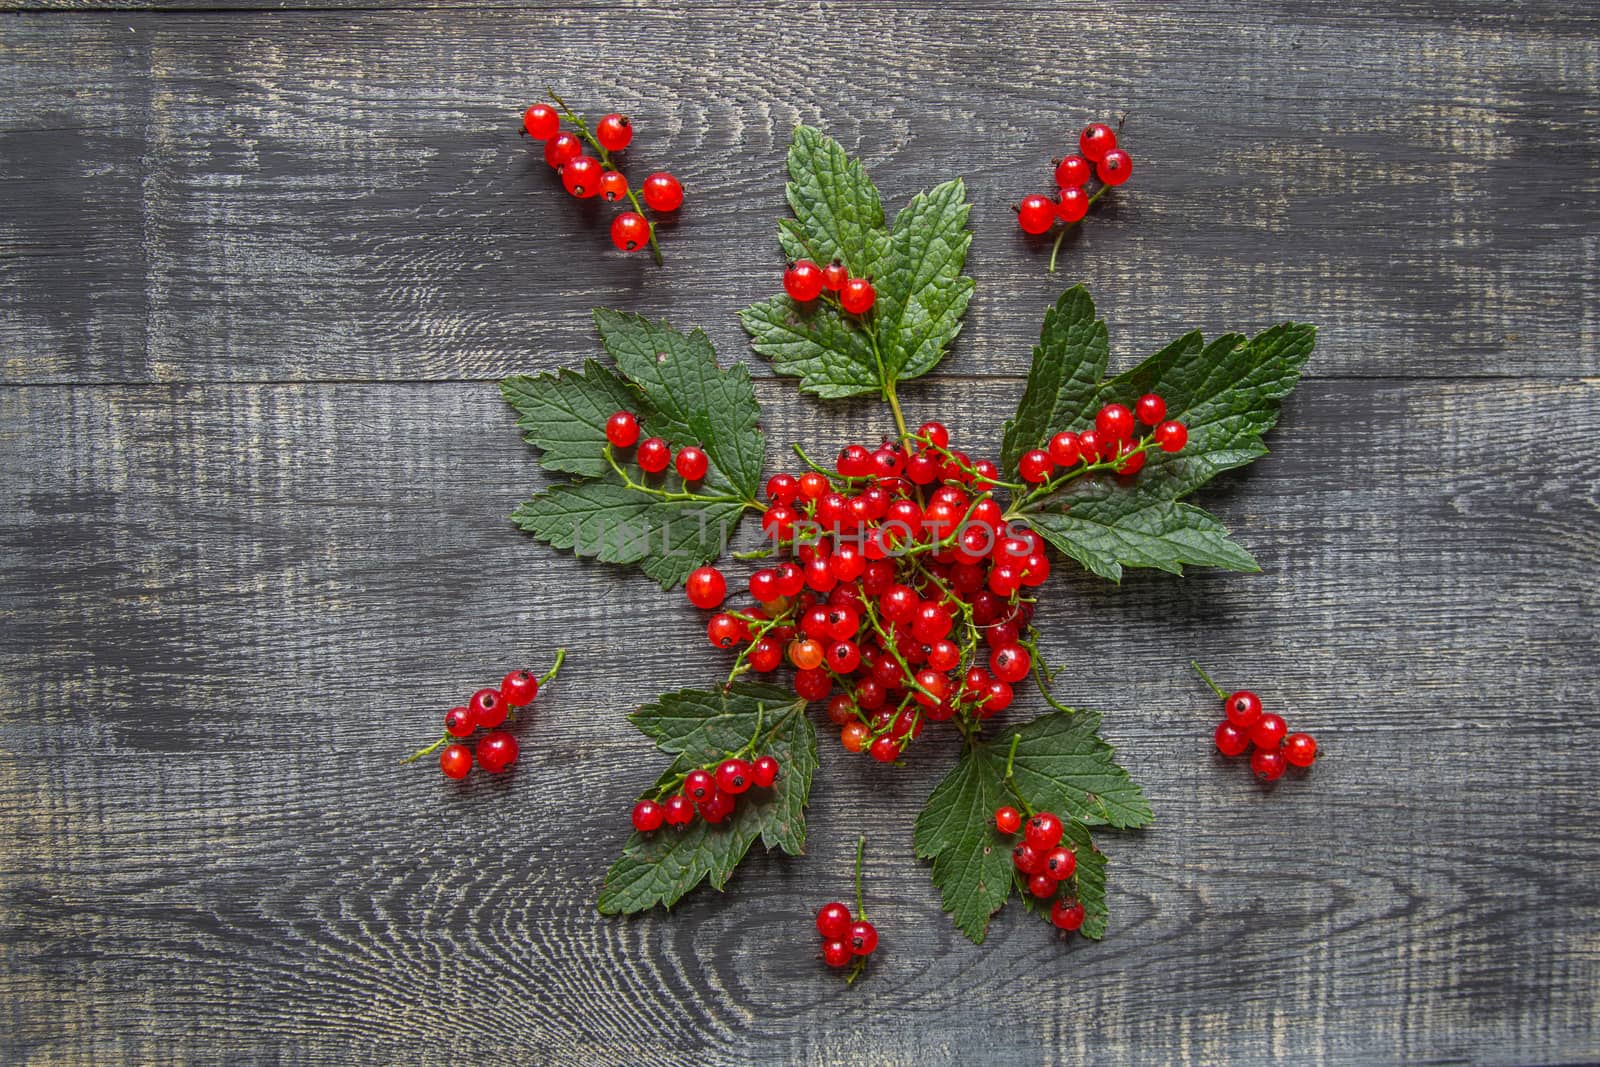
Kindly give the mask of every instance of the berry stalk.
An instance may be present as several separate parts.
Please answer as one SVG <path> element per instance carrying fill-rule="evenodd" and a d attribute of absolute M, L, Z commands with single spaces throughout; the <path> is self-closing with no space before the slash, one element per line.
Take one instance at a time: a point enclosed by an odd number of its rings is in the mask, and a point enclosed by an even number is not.
<path fill-rule="evenodd" d="M 1082 220 L 1064 225 L 1054 241 L 1046 273 L 1055 273 L 1058 252 L 1064 238 L 1067 233 Z M 1102 186 L 1089 196 L 1085 205 L 1085 210 L 1092 207 L 1112 186 L 1108 184 L 1102 184 Z"/>
<path fill-rule="evenodd" d="M 603 169 L 607 171 L 620 172 L 606 147 L 598 140 L 582 117 L 573 112 L 552 87 L 547 86 L 547 93 L 552 101 L 559 107 L 567 120 L 579 131 L 580 135 L 595 151 Z M 663 256 L 656 235 L 656 225 L 651 222 L 648 241 L 656 266 L 663 266 Z M 644 208 L 630 182 L 626 189 L 626 195 L 636 213 L 645 218 Z"/>

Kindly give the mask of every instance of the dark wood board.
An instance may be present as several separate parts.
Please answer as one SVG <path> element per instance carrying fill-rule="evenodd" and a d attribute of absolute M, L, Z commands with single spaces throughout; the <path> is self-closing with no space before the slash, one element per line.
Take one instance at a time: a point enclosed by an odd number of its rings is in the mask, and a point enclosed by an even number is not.
<path fill-rule="evenodd" d="M 1587 1062 L 1600 1058 L 1600 723 L 1596 706 L 1600 483 L 1600 22 L 1584 4 L 1489 9 L 1465 3 L 1328 12 L 1320 5 L 1033 9 L 1010 5 L 564 6 L 456 11 L 102 12 L 22 10 L 0 17 L 0 1062 L 1161 1063 Z M 1074 279 L 1089 281 L 1124 365 L 1187 327 L 1252 330 L 1285 317 L 1320 323 L 1321 347 L 1262 461 L 1202 495 L 1263 563 L 1262 575 L 1132 573 L 1118 588 L 1060 568 L 1040 617 L 1072 702 L 1106 711 L 1106 733 L 1150 795 L 1159 819 L 1149 832 L 1110 835 L 1113 918 L 1105 942 L 1063 942 L 1012 906 L 976 948 L 954 930 L 908 844 L 914 814 L 956 750 L 929 736 L 898 772 L 843 758 L 825 730 L 807 856 L 754 855 L 722 894 L 701 890 L 668 915 L 602 920 L 591 903 L 635 795 L 661 762 L 623 715 L 658 692 L 715 678 L 698 613 L 638 575 L 562 558 L 511 529 L 506 512 L 545 481 L 491 382 L 502 373 L 560 366 L 597 351 L 586 309 L 602 302 L 707 327 L 726 361 L 748 352 L 733 313 L 775 289 L 782 154 L 793 121 L 819 122 L 866 157 L 890 204 L 957 172 L 972 188 L 978 299 L 948 364 L 904 393 L 910 418 L 945 414 L 961 438 L 989 448 L 1016 397 L 1043 306 Z M 615 255 L 514 134 L 515 112 L 550 80 L 593 111 L 615 102 L 640 120 L 639 160 L 683 173 L 691 195 L 662 271 Z M 516 774 L 459 788 L 398 762 L 469 689 L 566 644 L 571 658 L 526 725 Z M 1135 181 L 1069 245 L 1056 278 L 1008 222 L 1006 202 L 1049 180 L 1046 160 L 1083 118 L 1126 110 Z M 1313 775 L 1265 790 L 1209 751 L 1215 701 L 1187 670 L 1190 657 L 1282 707 L 1324 741 Z M 847 892 L 856 833 L 869 834 L 867 895 L 885 940 L 867 980 L 848 990 L 815 959 L 812 909 Z M 819 405 L 757 367 L 772 463 L 792 439 L 828 448 L 883 427 L 875 404 Z"/>

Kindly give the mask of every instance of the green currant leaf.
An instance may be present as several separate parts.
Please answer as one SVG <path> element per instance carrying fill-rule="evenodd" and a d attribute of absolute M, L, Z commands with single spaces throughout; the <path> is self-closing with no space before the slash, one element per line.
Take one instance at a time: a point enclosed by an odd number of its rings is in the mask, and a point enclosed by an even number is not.
<path fill-rule="evenodd" d="M 754 754 L 774 756 L 780 763 L 780 774 L 772 789 L 752 789 L 738 798 L 734 814 L 716 827 L 698 819 L 682 831 L 668 826 L 649 834 L 633 833 L 608 871 L 597 905 L 604 914 L 641 912 L 658 904 L 670 907 L 704 880 L 720 891 L 756 840 L 794 855 L 802 854 L 805 840 L 804 811 L 818 761 L 815 730 L 804 713 L 805 703 L 783 688 L 738 682 L 719 692 L 687 690 L 666 694 L 630 717 L 636 726 L 676 759 L 656 784 L 656 790 L 672 788 L 688 770 L 712 764 L 755 741 Z"/>
<path fill-rule="evenodd" d="M 1141 394 L 1153 391 L 1167 401 L 1167 418 L 1186 424 L 1189 442 L 1179 454 L 1151 451 L 1143 471 L 1126 480 L 1102 472 L 1075 479 L 1048 497 L 1022 499 L 1017 509 L 1042 537 L 1098 575 L 1119 582 L 1124 567 L 1146 567 L 1181 574 L 1183 565 L 1208 565 L 1248 571 L 1260 569 L 1248 552 L 1232 541 L 1222 523 L 1201 508 L 1177 502 L 1222 472 L 1246 464 L 1268 453 L 1262 437 L 1277 421 L 1280 401 L 1293 389 L 1315 343 L 1315 327 L 1285 322 L 1251 338 L 1229 333 L 1206 344 L 1198 332 L 1185 335 L 1125 373 L 1103 381 L 1108 357 L 1106 330 L 1082 286 L 1068 290 L 1048 313 L 1018 411 L 1006 426 L 1001 460 L 1013 477 L 1022 453 L 1045 446 L 1056 432 L 1088 430 L 1099 408 L 1116 401 L 1131 406 Z"/>
<path fill-rule="evenodd" d="M 824 265 L 837 258 L 857 277 L 870 278 L 878 295 L 873 310 L 860 317 L 843 313 L 831 293 L 804 305 L 781 295 L 746 309 L 740 316 L 757 352 L 772 361 L 776 372 L 801 378 L 801 389 L 829 399 L 877 392 L 890 397 L 897 382 L 923 376 L 938 364 L 959 332 L 975 284 L 963 271 L 971 238 L 964 184 L 956 178 L 915 197 L 886 228 L 879 196 L 858 160 L 852 160 L 836 142 L 810 127 L 800 126 L 790 150 L 788 198 L 796 218 L 779 222 L 779 243 L 789 260 L 808 259 Z"/>
<path fill-rule="evenodd" d="M 514 524 L 555 547 L 604 562 L 637 566 L 667 589 L 682 583 L 694 569 L 718 557 L 727 548 L 745 511 L 756 508 L 765 441 L 757 425 L 760 412 L 746 367 L 719 369 L 710 343 L 699 330 L 689 334 L 638 317 L 597 308 L 595 316 L 605 346 L 617 362 L 615 371 L 589 359 L 581 371 L 506 378 L 501 393 L 516 411 L 526 441 L 540 450 L 544 468 L 577 476 L 533 496 L 512 513 Z M 705 479 L 686 487 L 673 471 L 646 478 L 633 463 L 631 450 L 616 455 L 609 447 L 604 432 L 607 420 L 619 409 L 635 412 L 648 435 L 659 435 L 675 447 L 700 445 L 711 462 Z"/>
<path fill-rule="evenodd" d="M 983 942 L 990 917 L 1002 907 L 1015 885 L 1010 851 L 1016 840 L 1000 834 L 994 824 L 994 809 L 1007 803 L 1019 807 L 1018 795 L 1035 811 L 1052 811 L 1062 818 L 1079 854 L 1075 888 L 1086 909 L 1085 936 L 1100 937 L 1105 929 L 1105 858 L 1093 846 L 1086 826 L 1099 824 L 1132 829 L 1150 824 L 1153 814 L 1140 788 L 1113 759 L 1113 750 L 1098 734 L 1100 714 L 1090 711 L 1051 712 L 989 741 L 970 746 L 958 764 L 935 789 L 916 823 L 914 846 L 919 857 L 933 860 L 932 877 L 957 925 L 975 944 Z M 1005 777 L 1009 758 L 1012 775 L 1009 785 Z"/>

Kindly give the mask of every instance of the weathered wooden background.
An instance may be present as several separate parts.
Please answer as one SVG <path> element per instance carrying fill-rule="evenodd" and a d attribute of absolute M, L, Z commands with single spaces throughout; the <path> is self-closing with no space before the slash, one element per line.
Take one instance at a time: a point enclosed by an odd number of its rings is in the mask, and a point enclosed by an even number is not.
<path fill-rule="evenodd" d="M 560 4 L 138 11 L 5 1 L 0 40 L 0 1059 L 8 1063 L 211 1062 L 851 1063 L 1576 1061 L 1600 1059 L 1600 731 L 1595 621 L 1600 603 L 1600 11 L 1570 4 L 948 5 Z M 1264 460 L 1204 494 L 1264 563 L 1264 575 L 1131 576 L 1120 589 L 1063 572 L 1042 615 L 1071 701 L 1107 709 L 1107 732 L 1154 799 L 1156 828 L 1111 836 L 1114 920 L 1104 943 L 1064 943 L 1012 908 L 978 948 L 958 937 L 909 847 L 911 820 L 955 750 L 927 738 L 897 773 L 844 757 L 826 736 L 806 858 L 753 856 L 722 895 L 702 890 L 671 915 L 602 921 L 591 903 L 634 796 L 661 763 L 622 717 L 646 697 L 718 675 L 696 612 L 639 576 L 562 559 L 511 529 L 506 513 L 544 480 L 493 386 L 503 373 L 560 366 L 597 351 L 586 309 L 610 304 L 707 328 L 726 361 L 748 354 L 734 312 L 777 288 L 782 156 L 795 121 L 818 122 L 865 158 L 891 204 L 954 173 L 970 182 L 977 296 L 965 332 L 937 378 L 906 388 L 910 417 L 942 414 L 974 445 L 996 442 L 1045 306 L 1072 280 L 1091 285 L 1124 365 L 1188 327 L 1253 330 L 1287 317 L 1321 324 L 1321 347 Z M 602 213 L 572 204 L 517 132 L 516 114 L 551 82 L 591 115 L 615 106 L 636 117 L 635 172 L 670 166 L 690 190 L 663 269 L 609 251 Z M 443 709 L 511 665 L 543 664 L 561 643 L 572 657 L 525 730 L 517 774 L 459 789 L 395 757 L 435 733 Z M 1016 232 L 1007 204 L 1049 183 L 1048 161 L 1083 121 L 1125 112 L 1136 176 L 1066 247 L 1059 276 Z M 1209 751 L 1216 704 L 1184 666 L 1190 656 L 1261 694 L 1325 744 L 1316 773 L 1267 792 Z M 865 983 L 848 990 L 816 961 L 811 910 L 847 890 L 852 842 L 864 829 L 882 948 Z M 758 369 L 774 462 L 790 439 L 830 446 L 883 425 L 872 406 L 819 406 Z"/>

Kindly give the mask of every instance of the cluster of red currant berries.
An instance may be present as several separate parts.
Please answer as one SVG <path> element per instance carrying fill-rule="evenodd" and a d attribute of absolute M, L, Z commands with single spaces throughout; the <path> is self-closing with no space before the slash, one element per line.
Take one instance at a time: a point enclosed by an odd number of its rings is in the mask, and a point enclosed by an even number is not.
<path fill-rule="evenodd" d="M 1021 814 L 1016 808 L 1005 806 L 995 811 L 996 828 L 1004 835 L 1011 836 L 1022 830 L 1023 838 L 1013 848 L 1013 864 L 1029 893 L 1039 900 L 1053 900 L 1050 917 L 1053 924 L 1062 930 L 1077 931 L 1085 921 L 1085 908 L 1074 896 L 1060 893 L 1062 884 L 1072 879 L 1077 869 L 1076 851 L 1061 845 L 1065 829 L 1060 818 L 1051 812 L 1039 812 L 1028 819 L 1024 829 Z"/>
<path fill-rule="evenodd" d="M 878 946 L 878 935 L 874 926 L 863 917 L 856 919 L 844 903 L 835 901 L 824 905 L 817 913 L 816 927 L 823 940 L 822 955 L 828 966 L 838 968 L 849 964 L 854 958 L 870 956 Z"/>
<path fill-rule="evenodd" d="M 764 755 L 752 761 L 734 755 L 720 762 L 691 770 L 659 791 L 655 796 L 639 799 L 632 810 L 632 825 L 641 833 L 653 832 L 666 825 L 681 829 L 692 823 L 697 811 L 708 824 L 720 824 L 734 812 L 737 797 L 753 788 L 772 788 L 780 771 L 779 761 L 771 755 Z"/>
<path fill-rule="evenodd" d="M 709 469 L 709 457 L 702 448 L 693 445 L 681 447 L 675 457 L 667 442 L 659 437 L 651 437 L 640 441 L 640 427 L 636 416 L 632 412 L 620 411 L 610 417 L 605 428 L 606 437 L 611 446 L 618 449 L 626 449 L 637 445 L 633 460 L 645 474 L 657 474 L 672 466 L 686 483 L 698 482 L 705 477 Z"/>
<path fill-rule="evenodd" d="M 1019 459 L 1019 472 L 1024 481 L 1036 484 L 1048 483 L 1057 476 L 1058 469 L 1069 471 L 1080 464 L 1113 463 L 1118 474 L 1133 475 L 1144 467 L 1148 450 L 1155 446 L 1168 453 L 1180 452 L 1188 442 L 1187 427 L 1181 422 L 1166 420 L 1166 402 L 1157 394 L 1147 394 L 1139 398 L 1133 409 L 1118 403 L 1107 404 L 1097 413 L 1094 429 L 1076 433 L 1065 431 L 1054 435 L 1046 448 L 1028 451 Z M 1146 437 L 1135 440 L 1137 422 L 1154 429 Z"/>
<path fill-rule="evenodd" d="M 836 300 L 844 311 L 857 316 L 866 314 L 875 305 L 876 293 L 873 284 L 866 278 L 851 277 L 847 268 L 836 258 L 824 268 L 809 260 L 800 260 L 790 265 L 783 275 L 783 286 L 788 296 L 798 303 L 807 304 L 826 294 L 830 300 Z"/>
<path fill-rule="evenodd" d="M 1271 782 L 1281 778 L 1290 766 L 1302 769 L 1310 769 L 1317 756 L 1317 743 L 1312 735 L 1301 732 L 1289 733 L 1286 722 L 1281 716 L 1263 711 L 1262 703 L 1254 692 L 1243 690 L 1224 695 L 1196 664 L 1195 669 L 1224 702 L 1225 718 L 1215 729 L 1214 738 L 1217 749 L 1224 757 L 1237 757 L 1254 748 L 1250 761 L 1252 772 L 1263 781 Z"/>
<path fill-rule="evenodd" d="M 1058 193 L 1055 198 L 1042 194 L 1025 196 L 1017 206 L 1018 223 L 1022 230 L 1031 235 L 1045 234 L 1059 221 L 1069 227 L 1083 219 L 1089 208 L 1105 190 L 1125 183 L 1132 174 L 1132 157 L 1117 145 L 1117 132 L 1109 125 L 1097 122 L 1085 127 L 1079 136 L 1079 153 L 1054 162 Z M 1100 182 L 1100 188 L 1091 195 L 1087 188 L 1095 177 Z"/>
<path fill-rule="evenodd" d="M 448 778 L 460 780 L 468 775 L 474 762 L 491 774 L 506 772 L 518 760 L 519 748 L 516 738 L 503 727 L 516 711 L 531 704 L 539 692 L 541 684 L 555 678 L 564 657 L 564 650 L 558 650 L 554 666 L 542 680 L 527 669 L 513 670 L 505 675 L 498 688 L 488 687 L 477 690 L 464 705 L 451 708 L 444 717 L 444 734 L 439 740 L 409 757 L 408 763 L 438 750 L 440 770 Z M 486 731 L 473 748 L 464 742 L 480 729 Z"/>
<path fill-rule="evenodd" d="M 617 249 L 630 252 L 656 243 L 654 228 L 643 214 L 644 206 L 657 213 L 676 212 L 685 197 L 682 185 L 671 173 L 659 172 L 649 175 L 642 185 L 643 205 L 610 155 L 628 147 L 635 131 L 628 117 L 613 112 L 598 120 L 593 130 L 556 98 L 559 109 L 543 103 L 530 106 L 523 115 L 523 128 L 527 135 L 544 143 L 544 160 L 557 171 L 567 192 L 577 199 L 603 198 L 607 203 L 627 199 L 634 209 L 617 214 L 610 227 L 611 240 Z M 577 133 L 561 130 L 561 112 L 576 126 Z M 585 141 L 595 154 L 585 153 Z"/>

